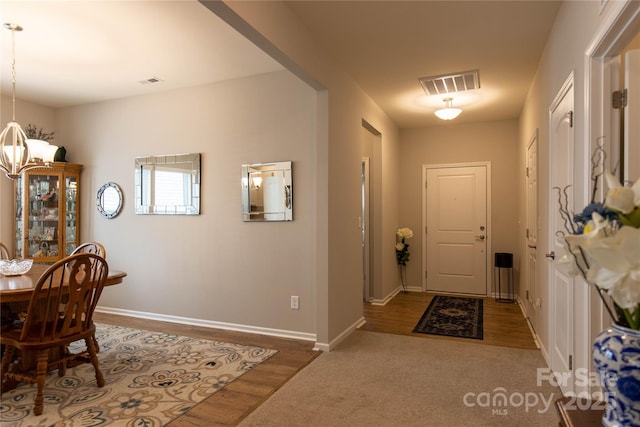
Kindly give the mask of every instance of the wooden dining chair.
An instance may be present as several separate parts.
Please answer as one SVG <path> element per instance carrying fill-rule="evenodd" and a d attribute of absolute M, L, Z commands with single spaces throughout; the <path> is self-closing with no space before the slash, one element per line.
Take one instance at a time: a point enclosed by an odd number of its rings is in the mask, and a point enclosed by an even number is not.
<path fill-rule="evenodd" d="M 92 253 L 102 257 L 106 259 L 106 251 L 104 245 L 98 242 L 92 241 L 94 242 L 86 242 L 81 244 L 73 250 L 71 254 L 84 253 Z"/>
<path fill-rule="evenodd" d="M 0 367 L 2 385 L 12 382 L 24 382 L 37 384 L 37 392 L 34 403 L 34 415 L 40 415 L 43 411 L 43 391 L 47 374 L 51 370 L 58 368 L 58 376 L 65 376 L 67 363 L 74 360 L 90 361 L 94 367 L 97 386 L 102 387 L 105 382 L 101 372 L 94 342 L 95 327 L 92 317 L 108 275 L 108 265 L 103 257 L 93 254 L 75 254 L 60 260 L 47 269 L 38 280 L 33 292 L 22 327 L 2 332 L 0 342 L 5 348 Z M 85 340 L 86 350 L 71 354 L 67 345 L 78 340 Z M 21 358 L 13 358 L 17 349 L 21 352 Z"/>
<path fill-rule="evenodd" d="M 71 254 L 86 253 L 90 253 L 95 254 L 101 257 L 106 259 L 106 251 L 104 245 L 98 242 L 93 241 L 91 242 L 86 242 L 81 244 L 74 249 Z M 99 352 L 100 350 L 99 344 L 97 340 L 96 340 L 94 335 L 93 339 L 96 347 L 96 351 Z"/>
<path fill-rule="evenodd" d="M 11 258 L 8 247 L 4 244 L 1 241 L 0 244 L 0 259 L 10 260 Z"/>

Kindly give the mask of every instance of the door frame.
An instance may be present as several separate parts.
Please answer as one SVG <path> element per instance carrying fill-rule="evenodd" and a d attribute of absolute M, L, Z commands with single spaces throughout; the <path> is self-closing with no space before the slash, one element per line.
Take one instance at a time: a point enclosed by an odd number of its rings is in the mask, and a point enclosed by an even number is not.
<path fill-rule="evenodd" d="M 422 191 L 422 204 L 421 227 L 422 263 L 421 269 L 422 273 L 422 292 L 427 291 L 427 224 L 426 220 L 427 216 L 427 169 L 455 168 L 485 166 L 486 171 L 486 240 L 486 262 L 485 287 L 487 296 L 491 293 L 492 287 L 491 276 L 492 278 L 492 251 L 491 247 L 492 241 L 491 190 L 492 186 L 491 161 L 485 161 L 481 162 L 456 163 L 440 164 L 422 164 L 422 179 L 421 183 Z"/>
<path fill-rule="evenodd" d="M 617 162 L 620 157 L 611 141 L 616 134 L 614 124 L 618 121 L 619 111 L 611 108 L 610 97 L 618 79 L 618 71 L 619 63 L 615 59 L 629 42 L 637 33 L 637 29 L 640 25 L 640 7 L 637 2 L 628 1 L 624 2 L 603 2 L 603 19 L 591 42 L 585 50 L 585 110 L 584 131 L 585 139 L 590 144 L 585 157 L 590 155 L 597 143 L 597 138 L 603 135 L 610 136 L 604 139 L 605 150 L 609 150 L 609 167 Z M 580 320 L 587 326 L 582 341 L 576 344 L 587 357 L 581 366 L 587 368 L 590 374 L 593 370 L 590 355 L 591 344 L 596 335 L 609 326 L 611 321 L 595 291 L 590 287 L 582 302 L 587 308 L 584 315 Z M 594 393 L 599 388 L 588 385 L 576 388 L 576 392 Z M 585 167 L 586 175 L 589 171 Z M 596 197 L 602 197 L 601 193 Z"/>
<path fill-rule="evenodd" d="M 363 157 L 361 165 L 362 183 L 362 200 L 360 221 L 362 244 L 363 270 L 363 301 L 368 302 L 372 299 L 373 294 L 372 285 L 372 275 L 370 245 L 370 183 L 370 175 L 369 171 L 370 157 Z"/>
<path fill-rule="evenodd" d="M 526 235 L 524 252 L 526 258 L 524 263 L 525 273 L 525 303 L 531 311 L 529 317 L 536 317 L 532 323 L 537 327 L 537 315 L 540 308 L 539 299 L 540 292 L 537 271 L 538 247 L 538 232 L 540 228 L 540 209 L 538 172 L 539 170 L 539 128 L 536 128 L 533 136 L 527 145 L 526 166 L 527 174 L 526 228 L 529 234 Z M 536 176 L 535 201 L 535 211 L 532 211 L 532 206 L 530 206 L 529 181 L 529 177 L 532 172 L 531 167 L 529 153 L 532 146 L 535 146 L 535 172 Z M 530 246 L 531 241 L 530 236 L 531 232 L 531 228 L 535 228 L 535 240 L 534 247 Z M 534 260 L 534 266 L 530 264 L 530 256 L 533 252 Z"/>

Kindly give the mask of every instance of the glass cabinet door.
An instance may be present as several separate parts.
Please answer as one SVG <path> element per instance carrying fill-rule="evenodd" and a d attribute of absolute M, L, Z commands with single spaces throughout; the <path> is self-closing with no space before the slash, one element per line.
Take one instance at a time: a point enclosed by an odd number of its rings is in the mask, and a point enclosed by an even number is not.
<path fill-rule="evenodd" d="M 77 246 L 79 237 L 78 232 L 79 215 L 78 198 L 80 165 L 76 165 L 64 163 L 55 163 L 49 168 L 38 168 L 25 172 L 16 182 L 16 256 L 20 258 L 30 258 L 37 262 L 54 262 L 70 254 Z"/>
<path fill-rule="evenodd" d="M 28 200 L 27 209 L 28 227 L 25 244 L 26 258 L 58 258 L 60 252 L 59 231 L 59 226 L 60 213 L 58 199 L 60 195 L 60 175 L 28 175 L 26 185 Z"/>
<path fill-rule="evenodd" d="M 77 234 L 78 235 L 77 229 L 78 223 L 78 206 L 77 202 L 78 188 L 77 176 L 66 176 L 65 179 L 66 205 L 65 230 L 65 254 L 71 254 L 78 244 Z"/>

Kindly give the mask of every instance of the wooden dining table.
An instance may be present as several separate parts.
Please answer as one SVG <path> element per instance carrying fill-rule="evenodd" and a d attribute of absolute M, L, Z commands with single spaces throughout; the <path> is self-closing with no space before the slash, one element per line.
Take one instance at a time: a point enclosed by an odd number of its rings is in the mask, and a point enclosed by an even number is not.
<path fill-rule="evenodd" d="M 50 265 L 44 264 L 34 263 L 31 269 L 26 273 L 22 275 L 12 276 L 7 276 L 0 274 L 0 303 L 29 303 L 32 292 L 38 280 Z M 104 286 L 109 286 L 122 283 L 123 279 L 127 274 L 122 271 L 109 269 L 109 273 Z"/>

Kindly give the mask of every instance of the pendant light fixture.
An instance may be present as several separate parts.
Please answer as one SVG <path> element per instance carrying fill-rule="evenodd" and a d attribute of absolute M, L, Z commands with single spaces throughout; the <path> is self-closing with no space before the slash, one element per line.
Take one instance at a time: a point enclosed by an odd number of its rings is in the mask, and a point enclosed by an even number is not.
<path fill-rule="evenodd" d="M 16 31 L 23 31 L 22 27 L 16 24 L 9 23 L 5 23 L 4 27 L 11 30 L 12 36 L 12 119 L 0 134 L 0 167 L 5 173 L 7 177 L 14 180 L 19 177 L 21 173 L 36 167 L 49 166 L 53 159 L 58 146 L 50 145 L 46 141 L 32 140 L 28 140 L 25 133 L 15 119 L 16 83 L 15 50 L 15 42 L 14 37 Z"/>
<path fill-rule="evenodd" d="M 451 120 L 456 118 L 462 111 L 461 109 L 457 108 L 453 108 L 452 103 L 453 98 L 449 97 L 442 100 L 445 102 L 445 108 L 436 110 L 434 114 L 439 118 L 443 120 Z"/>

